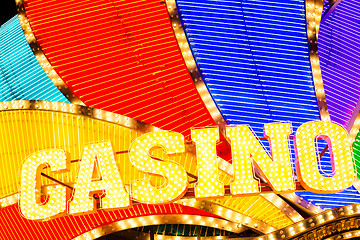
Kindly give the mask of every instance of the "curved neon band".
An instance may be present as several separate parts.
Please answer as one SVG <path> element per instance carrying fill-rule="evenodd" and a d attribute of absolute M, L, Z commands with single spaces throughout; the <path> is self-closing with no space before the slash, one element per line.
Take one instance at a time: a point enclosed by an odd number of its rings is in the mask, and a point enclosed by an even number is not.
<path fill-rule="evenodd" d="M 46 75 L 30 49 L 20 25 L 20 23 L 17 15 L 1 26 L 0 31 L 0 101 L 23 100 L 43 100 L 63 102 L 68 102 L 67 100 Z"/>

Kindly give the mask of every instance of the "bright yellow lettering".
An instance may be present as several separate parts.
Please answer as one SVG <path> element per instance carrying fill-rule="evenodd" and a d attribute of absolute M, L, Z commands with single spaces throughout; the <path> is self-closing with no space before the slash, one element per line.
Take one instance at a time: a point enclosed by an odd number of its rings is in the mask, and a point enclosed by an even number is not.
<path fill-rule="evenodd" d="M 45 204 L 41 204 L 41 180 L 40 182 L 42 168 L 50 167 L 52 172 L 60 172 L 69 171 L 70 167 L 70 163 L 67 159 L 65 151 L 58 149 L 47 149 L 32 154 L 26 158 L 21 171 L 21 189 L 20 208 L 22 213 L 25 218 L 33 220 L 39 220 L 62 215 L 66 213 L 67 207 L 67 202 L 69 195 L 69 190 L 64 186 L 59 186 L 49 187 L 48 195 L 49 199 Z"/>
<path fill-rule="evenodd" d="M 71 214 L 88 213 L 96 210 L 95 199 L 89 195 L 97 193 L 100 194 L 100 198 L 101 208 L 106 209 L 122 208 L 129 207 L 131 204 L 129 195 L 125 189 L 118 170 L 114 156 L 113 150 L 110 142 L 92 144 L 85 146 L 76 183 L 74 187 L 73 199 L 70 203 L 69 211 Z M 92 180 L 95 162 L 96 160 L 101 174 L 100 179 Z"/>
<path fill-rule="evenodd" d="M 298 129 L 295 136 L 296 162 L 297 173 L 299 180 L 304 188 L 309 191 L 319 193 L 334 193 L 345 189 L 351 186 L 355 177 L 355 172 L 352 159 L 352 153 L 347 131 L 339 125 L 329 122 L 313 121 L 301 125 Z M 314 142 L 316 138 L 320 138 L 326 140 L 328 144 L 331 158 L 331 162 L 333 169 L 333 176 L 329 177 L 323 176 L 319 173 L 318 166 L 318 161 Z"/>
<path fill-rule="evenodd" d="M 267 152 L 249 128 L 248 126 L 232 126 L 226 127 L 226 136 L 231 140 L 232 155 L 234 170 L 234 179 L 231 185 L 231 193 L 234 195 L 249 194 L 254 194 L 259 193 L 259 185 L 253 171 L 253 164 L 257 167 L 274 191 L 279 193 L 282 192 L 294 191 L 295 189 L 293 181 L 289 151 L 288 146 L 288 137 L 291 132 L 291 123 L 281 123 L 279 124 L 265 124 L 264 130 L 265 136 L 270 139 L 270 141 L 272 152 L 272 158 Z"/>
<path fill-rule="evenodd" d="M 219 139 L 219 132 L 218 128 L 205 128 L 201 129 L 192 129 L 191 134 L 191 138 L 196 144 L 197 165 L 198 179 L 195 189 L 195 194 L 196 198 L 202 198 L 217 197 L 224 196 L 224 184 L 219 180 L 218 167 L 218 163 L 216 149 L 216 143 Z"/>
<path fill-rule="evenodd" d="M 152 158 L 149 153 L 150 149 L 154 147 L 162 147 L 167 155 L 168 154 L 181 153 L 185 151 L 184 138 L 182 134 L 173 132 L 163 131 L 158 131 L 145 134 L 137 138 L 130 146 L 129 157 L 132 164 L 134 166 L 141 171 L 146 173 L 159 175 L 165 178 L 165 184 L 160 187 L 151 186 L 150 179 L 143 179 L 132 182 L 131 187 L 132 198 L 145 203 L 153 204 L 171 202 L 183 196 L 187 189 L 188 183 L 187 174 L 184 168 L 178 163 L 171 161 L 160 161 Z"/>

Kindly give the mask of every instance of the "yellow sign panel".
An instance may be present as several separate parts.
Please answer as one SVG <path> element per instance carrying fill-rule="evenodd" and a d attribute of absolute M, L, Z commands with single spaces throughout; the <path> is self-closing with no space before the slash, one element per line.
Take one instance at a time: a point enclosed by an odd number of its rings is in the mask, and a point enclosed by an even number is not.
<path fill-rule="evenodd" d="M 128 157 L 130 145 L 139 137 L 148 132 L 160 131 L 157 128 L 124 116 L 87 107 L 55 102 L 37 101 L 15 101 L 11 102 L 0 102 L 0 121 L 2 125 L 0 129 L 0 154 L 1 158 L 0 171 L 0 207 L 5 207 L 19 200 L 21 188 L 20 184 L 21 167 L 28 156 L 45 149 L 58 149 L 71 154 L 66 157 L 71 160 L 70 171 L 59 172 L 53 170 L 50 165 L 46 165 L 41 172 L 41 178 L 37 182 L 39 188 L 35 196 L 43 203 L 50 203 L 49 193 L 51 188 L 61 184 L 69 189 L 66 197 L 70 202 L 71 191 L 75 186 L 79 173 L 85 146 L 104 143 L 111 143 L 113 150 L 118 171 L 127 193 L 131 194 L 131 185 L 135 180 L 149 179 L 152 186 L 156 187 L 165 186 L 165 178 L 159 175 L 143 172 L 133 165 Z M 208 203 L 221 205 L 221 212 L 216 212 L 217 215 L 229 218 L 240 219 L 237 214 L 253 220 L 248 222 L 250 227 L 254 227 L 255 223 L 268 229 L 281 228 L 298 221 L 299 215 L 289 209 L 281 199 L 272 200 L 276 195 L 272 193 L 261 194 L 254 196 L 230 196 L 228 191 L 224 197 L 208 199 Z M 180 153 L 166 154 L 162 147 L 152 148 L 149 153 L 158 161 L 169 161 L 176 162 L 186 170 L 189 182 L 187 196 L 192 195 L 192 190 L 197 182 L 198 171 L 197 160 L 194 143 L 186 142 L 185 147 L 185 152 Z M 225 183 L 226 190 L 232 181 L 232 165 L 224 160 L 218 157 L 219 169 L 219 182 Z M 177 202 L 198 208 L 203 208 L 202 201 L 197 201 L 193 199 L 182 199 Z M 101 180 L 99 161 L 95 161 L 91 181 Z M 97 202 L 97 209 L 103 208 L 104 200 L 100 201 L 99 197 L 104 191 L 98 191 L 95 195 Z M 70 212 L 69 208 L 55 217 Z M 236 215 L 229 215 L 230 210 Z M 40 216 L 40 220 L 48 216 Z M 73 190 L 72 196 L 77 191 Z M 39 170 L 43 167 L 39 165 Z"/>
<path fill-rule="evenodd" d="M 30 219 L 43 219 L 61 214 L 67 210 L 70 214 L 87 213 L 96 210 L 93 195 L 98 194 L 102 209 L 124 208 L 130 206 L 130 198 L 141 202 L 155 204 L 171 202 L 181 198 L 186 192 L 188 185 L 187 173 L 181 164 L 162 158 L 154 158 L 151 153 L 154 148 L 161 148 L 167 156 L 186 152 L 184 138 L 181 134 L 167 131 L 153 131 L 140 136 L 133 141 L 128 151 L 131 164 L 140 171 L 147 174 L 145 178 L 132 180 L 130 188 L 126 189 L 119 173 L 121 171 L 116 164 L 112 147 L 110 142 L 97 143 L 86 145 L 83 152 L 77 179 L 75 183 L 69 205 L 67 196 L 64 187 L 55 187 L 49 192 L 50 200 L 44 204 L 40 204 L 40 196 L 36 194 L 39 188 L 39 173 L 44 166 L 50 167 L 52 172 L 68 170 L 66 158 L 63 150 L 59 149 L 42 150 L 29 156 L 23 165 L 21 175 L 21 193 L 20 206 L 24 216 Z M 265 124 L 265 135 L 271 143 L 271 155 L 266 151 L 248 126 L 230 126 L 226 128 L 226 136 L 230 141 L 232 150 L 234 173 L 230 187 L 232 195 L 259 194 L 259 182 L 254 173 L 254 166 L 258 169 L 274 191 L 280 193 L 295 191 L 288 144 L 287 140 L 291 132 L 291 125 L 287 123 Z M 301 125 L 296 133 L 296 157 L 297 173 L 301 182 L 305 188 L 315 192 L 328 193 L 339 191 L 351 186 L 355 176 L 350 145 L 346 130 L 333 123 L 327 123 L 319 121 L 314 121 Z M 195 198 L 218 198 L 224 196 L 224 184 L 219 180 L 218 165 L 216 155 L 216 143 L 219 138 L 219 132 L 217 128 L 192 129 L 192 137 L 197 149 L 198 178 L 195 189 Z M 326 139 L 329 143 L 334 173 L 331 177 L 324 177 L 318 172 L 314 140 L 319 137 Z M 152 175 L 160 176 L 162 184 L 154 185 L 148 177 Z M 99 171 L 98 177 L 94 177 L 95 171 Z"/>

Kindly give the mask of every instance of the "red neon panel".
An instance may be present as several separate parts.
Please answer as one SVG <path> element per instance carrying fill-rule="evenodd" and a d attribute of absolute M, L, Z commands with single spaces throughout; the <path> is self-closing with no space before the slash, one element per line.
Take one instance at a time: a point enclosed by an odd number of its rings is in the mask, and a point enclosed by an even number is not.
<path fill-rule="evenodd" d="M 111 211 L 98 211 L 92 214 L 73 216 L 71 215 L 46 221 L 33 221 L 25 219 L 21 216 L 18 203 L 10 206 L 0 209 L 0 239 L 42 239 L 46 240 L 50 239 L 55 240 L 71 239 L 91 230 L 117 221 L 136 217 L 152 215 L 175 214 L 184 214 L 220 218 L 219 216 L 194 208 L 177 204 L 152 205 L 140 204 L 127 209 Z"/>
<path fill-rule="evenodd" d="M 86 105 L 114 112 L 143 121 L 163 129 L 180 132 L 189 138 L 189 131 L 191 127 L 215 125 L 209 113 L 201 99 L 193 83 L 185 64 L 175 38 L 166 7 L 165 1 L 144 0 L 134 1 L 81 0 L 77 1 L 63 0 L 25 0 L 26 13 L 35 35 L 42 49 L 55 70 L 64 81 Z"/>

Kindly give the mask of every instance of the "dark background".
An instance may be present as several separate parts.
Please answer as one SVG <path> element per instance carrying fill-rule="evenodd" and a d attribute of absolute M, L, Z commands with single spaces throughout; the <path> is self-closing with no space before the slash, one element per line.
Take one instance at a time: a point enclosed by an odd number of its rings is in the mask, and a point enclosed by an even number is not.
<path fill-rule="evenodd" d="M 0 0 L 0 25 L 1 25 L 17 14 L 16 6 L 15 1 L 16 0 Z"/>

